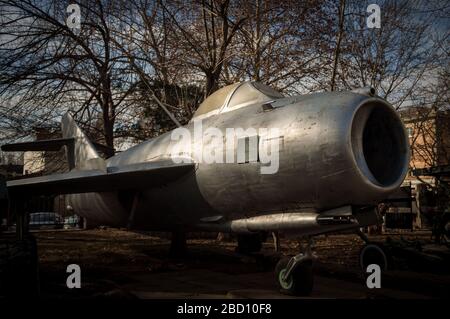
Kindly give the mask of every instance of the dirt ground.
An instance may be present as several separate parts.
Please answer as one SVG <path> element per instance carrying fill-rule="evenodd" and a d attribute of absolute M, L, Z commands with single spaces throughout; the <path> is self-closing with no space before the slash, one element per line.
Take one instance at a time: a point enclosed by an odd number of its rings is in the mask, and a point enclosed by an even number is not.
<path fill-rule="evenodd" d="M 45 298 L 173 298 L 285 298 L 277 290 L 274 279 L 273 269 L 280 255 L 291 255 L 298 252 L 299 242 L 291 239 L 282 239 L 281 253 L 275 253 L 270 237 L 265 244 L 261 253 L 250 256 L 235 253 L 236 241 L 219 241 L 212 239 L 192 239 L 188 241 L 188 254 L 182 258 L 174 259 L 168 256 L 170 241 L 145 233 L 138 233 L 109 228 L 94 230 L 75 230 L 41 231 L 34 233 L 38 241 L 38 251 L 40 262 L 41 295 Z M 399 268 L 382 274 L 382 289 L 368 289 L 358 264 L 358 255 L 363 243 L 356 235 L 340 235 L 320 236 L 315 239 L 315 251 L 318 257 L 315 267 L 315 285 L 311 298 L 449 298 L 450 274 L 427 272 L 420 269 L 411 269 L 406 265 L 399 263 Z M 81 268 L 82 289 L 68 289 L 66 285 L 66 267 L 70 264 L 78 264 Z M 389 234 L 394 238 L 404 237 L 409 240 L 429 240 L 430 234 L 425 231 L 399 234 Z M 371 236 L 371 240 L 384 241 L 389 235 Z"/>

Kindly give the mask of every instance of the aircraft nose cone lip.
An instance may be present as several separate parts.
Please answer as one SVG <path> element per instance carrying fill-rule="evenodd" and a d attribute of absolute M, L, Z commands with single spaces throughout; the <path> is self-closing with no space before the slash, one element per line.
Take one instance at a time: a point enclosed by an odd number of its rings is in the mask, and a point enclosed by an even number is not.
<path fill-rule="evenodd" d="M 354 114 L 351 126 L 351 147 L 356 164 L 360 173 L 364 179 L 375 187 L 383 189 L 387 191 L 398 188 L 403 181 L 407 173 L 409 160 L 409 144 L 406 132 L 399 116 L 393 108 L 387 103 L 379 99 L 369 99 L 360 105 Z"/>

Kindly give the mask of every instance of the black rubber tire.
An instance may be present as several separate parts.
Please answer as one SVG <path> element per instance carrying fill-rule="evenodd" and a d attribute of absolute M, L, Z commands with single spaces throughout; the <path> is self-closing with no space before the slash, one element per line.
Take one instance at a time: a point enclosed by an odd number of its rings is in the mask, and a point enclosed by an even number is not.
<path fill-rule="evenodd" d="M 16 240 L 10 239 L 4 240 L 0 240 L 0 296 L 5 297 L 34 297 L 39 295 L 39 274 L 37 248 L 35 237 L 30 236 L 23 240 Z"/>
<path fill-rule="evenodd" d="M 365 275 L 368 265 L 373 264 L 377 264 L 383 272 L 392 267 L 392 262 L 389 251 L 381 244 L 377 243 L 370 243 L 363 246 L 360 251 L 359 256 L 359 261 L 361 270 Z"/>
<path fill-rule="evenodd" d="M 254 234 L 239 234 L 237 240 L 238 241 L 238 245 L 236 251 L 240 253 L 245 254 L 255 253 L 260 251 L 262 247 L 263 239 L 264 235 L 261 233 L 258 233 Z"/>
<path fill-rule="evenodd" d="M 313 290 L 314 282 L 313 266 L 312 261 L 306 261 L 300 264 L 295 268 L 291 274 L 289 282 L 282 282 L 281 276 L 284 271 L 286 271 L 286 267 L 290 259 L 286 257 L 280 260 L 277 264 L 275 268 L 275 277 L 276 281 L 281 293 L 288 295 L 301 296 L 309 296 Z"/>

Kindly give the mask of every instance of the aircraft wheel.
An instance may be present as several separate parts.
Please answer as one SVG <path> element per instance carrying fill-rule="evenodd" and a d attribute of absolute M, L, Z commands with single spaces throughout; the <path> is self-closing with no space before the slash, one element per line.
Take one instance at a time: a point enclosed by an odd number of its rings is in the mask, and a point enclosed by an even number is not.
<path fill-rule="evenodd" d="M 367 267 L 371 264 L 377 264 L 380 268 L 383 271 L 387 270 L 391 265 L 390 255 L 384 246 L 380 244 L 370 243 L 363 246 L 360 252 L 359 256 L 360 266 L 363 273 L 366 273 Z"/>
<path fill-rule="evenodd" d="M 287 270 L 286 268 L 290 259 L 291 258 L 282 258 L 277 264 L 275 268 L 275 274 L 277 283 L 281 293 L 289 295 L 304 296 L 310 295 L 312 291 L 314 282 L 313 269 L 312 261 L 306 261 L 299 264 L 296 267 L 291 273 L 287 280 L 283 280 L 283 276 Z"/>

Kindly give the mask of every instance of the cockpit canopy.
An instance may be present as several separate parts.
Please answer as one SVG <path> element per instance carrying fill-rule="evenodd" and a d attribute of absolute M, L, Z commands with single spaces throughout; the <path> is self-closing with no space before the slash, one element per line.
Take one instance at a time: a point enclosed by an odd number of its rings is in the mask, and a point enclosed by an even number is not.
<path fill-rule="evenodd" d="M 193 118 L 202 117 L 207 117 L 211 115 L 217 114 L 234 110 L 239 108 L 258 103 L 263 103 L 285 97 L 282 94 L 266 85 L 256 82 L 249 82 L 242 82 L 229 85 L 218 90 L 208 97 L 200 105 Z"/>

